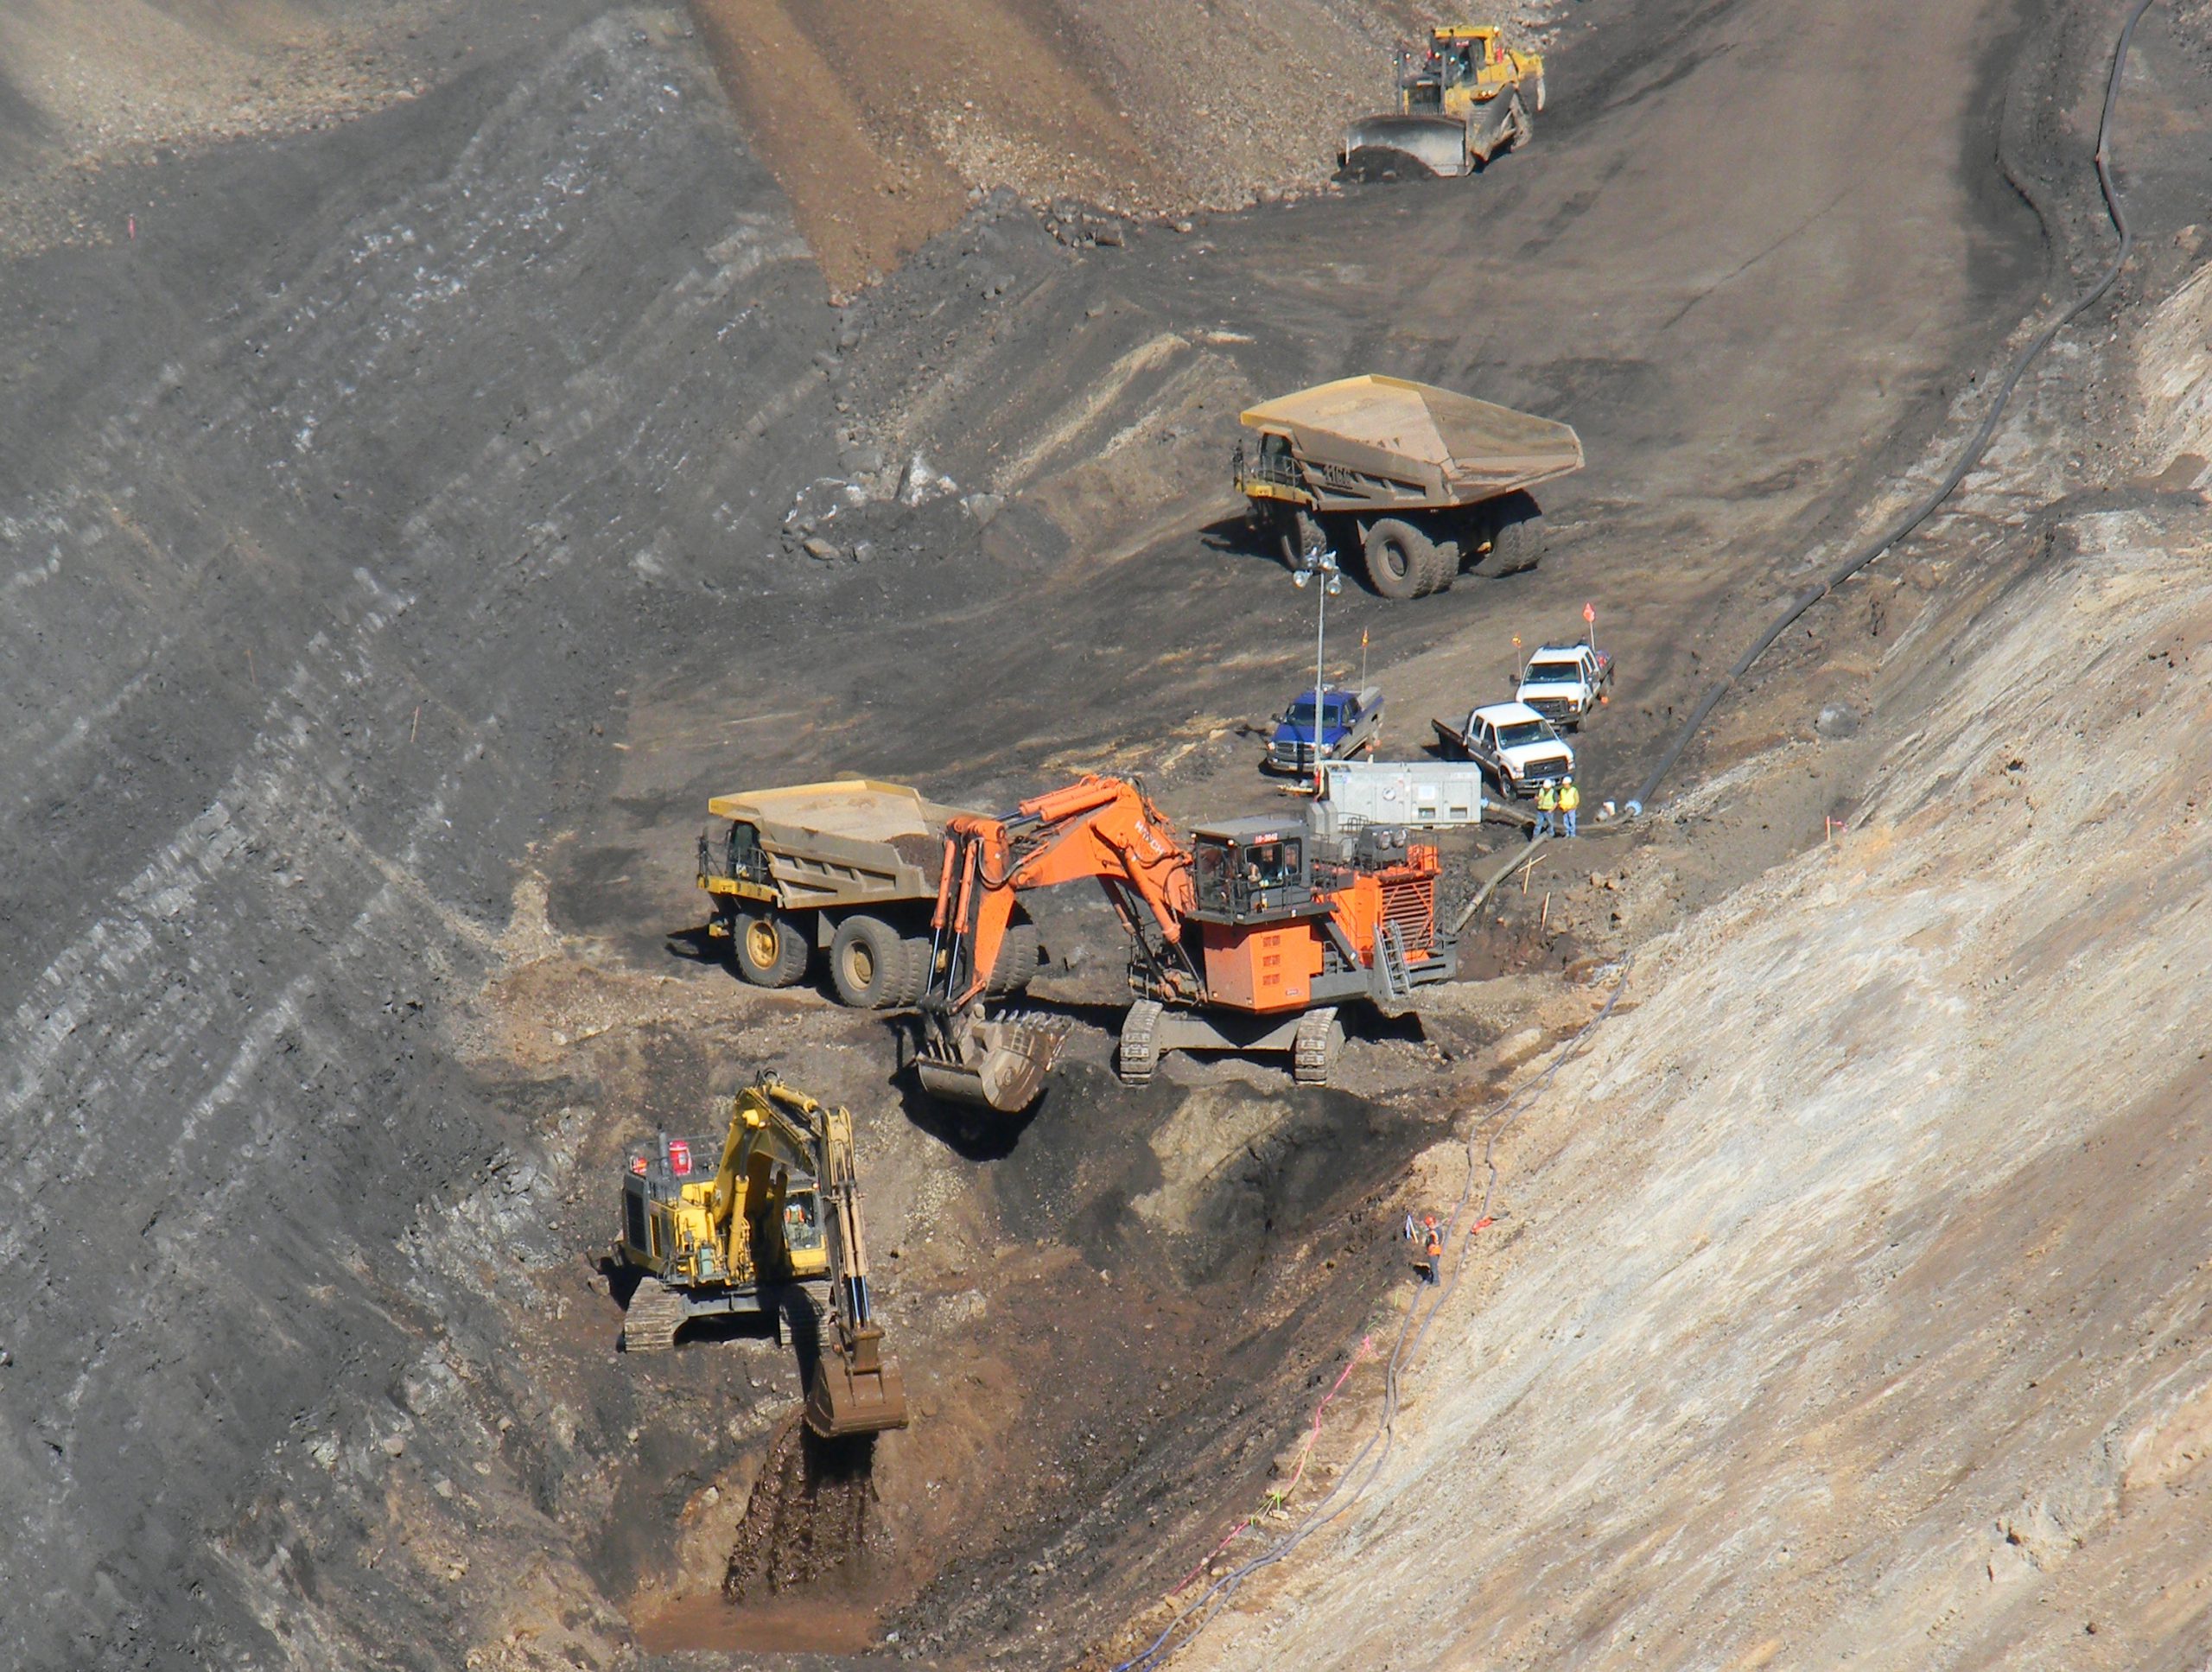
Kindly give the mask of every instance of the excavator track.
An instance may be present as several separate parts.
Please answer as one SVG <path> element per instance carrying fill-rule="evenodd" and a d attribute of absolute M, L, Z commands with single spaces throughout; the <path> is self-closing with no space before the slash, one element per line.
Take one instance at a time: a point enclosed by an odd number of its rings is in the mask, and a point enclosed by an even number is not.
<path fill-rule="evenodd" d="M 685 1320 L 686 1310 L 683 1298 L 656 1278 L 645 1277 L 639 1283 L 626 1313 L 621 1338 L 622 1350 L 628 1353 L 655 1352 L 672 1350 L 677 1332 Z"/>
<path fill-rule="evenodd" d="M 1133 1003 L 1125 1016 L 1119 1041 L 1116 1066 L 1119 1078 L 1124 1085 L 1141 1086 L 1150 1083 L 1157 1065 L 1156 1032 L 1165 1008 L 1156 1001 L 1145 1000 Z"/>
<path fill-rule="evenodd" d="M 1335 1007 L 1326 1007 L 1308 1012 L 1299 1022 L 1294 1043 L 1293 1076 L 1296 1084 L 1326 1086 L 1331 1078 L 1336 1052 L 1344 1038 Z"/>

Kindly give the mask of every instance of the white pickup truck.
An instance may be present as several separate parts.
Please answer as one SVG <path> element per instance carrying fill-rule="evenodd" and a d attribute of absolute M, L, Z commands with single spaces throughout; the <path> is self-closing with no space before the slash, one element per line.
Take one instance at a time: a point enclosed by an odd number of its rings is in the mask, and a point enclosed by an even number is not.
<path fill-rule="evenodd" d="M 1517 700 L 1537 711 L 1555 725 L 1567 730 L 1578 729 L 1582 720 L 1603 701 L 1612 677 L 1611 658 L 1586 642 L 1564 645 L 1544 645 L 1536 650 L 1523 670 L 1516 694 Z"/>
<path fill-rule="evenodd" d="M 1572 776 L 1575 766 L 1573 751 L 1544 716 L 1525 703 L 1515 701 L 1479 707 L 1469 715 L 1464 730 L 1437 719 L 1431 722 L 1446 758 L 1470 759 L 1479 764 L 1503 793 L 1516 797 L 1532 796 L 1541 785 Z"/>

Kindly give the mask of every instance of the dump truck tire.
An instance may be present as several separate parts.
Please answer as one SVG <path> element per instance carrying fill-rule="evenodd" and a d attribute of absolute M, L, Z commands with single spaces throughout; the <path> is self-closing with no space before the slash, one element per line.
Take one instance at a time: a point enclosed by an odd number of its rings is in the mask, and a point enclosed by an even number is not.
<path fill-rule="evenodd" d="M 1476 566 L 1476 573 L 1487 577 L 1499 577 L 1536 568 L 1544 552 L 1545 531 L 1541 513 L 1533 498 L 1522 491 L 1501 497 L 1488 508 L 1491 548 Z"/>
<path fill-rule="evenodd" d="M 741 976 L 749 983 L 768 988 L 787 988 L 798 981 L 804 973 L 808 955 L 807 939 L 786 917 L 773 911 L 736 913 L 732 924 L 733 956 Z"/>
<path fill-rule="evenodd" d="M 1399 518 L 1380 518 L 1369 529 L 1364 544 L 1363 556 L 1369 585 L 1381 597 L 1402 601 L 1421 594 L 1423 580 L 1433 563 L 1433 543 L 1418 529 Z"/>
<path fill-rule="evenodd" d="M 1294 571 L 1301 567 L 1305 552 L 1310 550 L 1326 550 L 1326 537 L 1319 520 L 1309 511 L 1300 507 L 1279 519 L 1278 548 L 1286 566 Z"/>
<path fill-rule="evenodd" d="M 927 994 L 932 972 L 931 939 L 926 936 L 905 938 L 901 944 L 904 957 L 901 986 L 893 1002 L 904 1005 L 917 1005 Z"/>
<path fill-rule="evenodd" d="M 1039 965 L 1041 940 L 1038 927 L 1023 914 L 1008 925 L 986 989 L 988 996 L 998 997 L 1026 990 Z"/>
<path fill-rule="evenodd" d="M 1425 595 L 1448 590 L 1456 579 L 1460 562 L 1460 547 L 1457 542 L 1449 540 L 1432 540 L 1428 549 L 1428 561 L 1424 567 L 1420 594 Z"/>
<path fill-rule="evenodd" d="M 889 924 L 868 913 L 853 913 L 837 925 L 830 950 L 830 979 L 838 1001 L 850 1008 L 880 1008 L 897 1002 L 908 982 L 909 960 L 906 942 Z"/>

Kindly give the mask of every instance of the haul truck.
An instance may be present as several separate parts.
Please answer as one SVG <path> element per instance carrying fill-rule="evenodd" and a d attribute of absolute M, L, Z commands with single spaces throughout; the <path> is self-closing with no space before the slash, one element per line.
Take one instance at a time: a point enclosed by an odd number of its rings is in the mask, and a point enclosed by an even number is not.
<path fill-rule="evenodd" d="M 1582 467 L 1583 447 L 1571 426 L 1424 384 L 1380 375 L 1363 375 L 1319 385 L 1249 409 L 1240 417 L 1249 434 L 1236 448 L 1233 474 L 1255 529 L 1294 567 L 1308 551 L 1328 548 L 1357 558 L 1371 589 L 1388 599 L 1404 600 L 1447 589 L 1464 568 L 1489 577 L 1534 568 L 1541 556 L 1541 512 L 1529 489 Z"/>
<path fill-rule="evenodd" d="M 739 975 L 753 985 L 784 989 L 803 979 L 818 951 L 827 957 L 831 990 L 841 1004 L 875 1009 L 914 1003 L 926 992 L 932 970 L 931 917 L 936 906 L 948 823 L 957 811 L 930 801 L 908 785 L 853 779 L 714 798 L 709 813 L 728 824 L 701 833 L 697 852 L 697 881 L 713 905 L 707 933 L 729 941 Z M 995 997 L 1025 989 L 1041 957 L 1038 932 L 1027 916 L 1009 933 L 988 984 Z"/>

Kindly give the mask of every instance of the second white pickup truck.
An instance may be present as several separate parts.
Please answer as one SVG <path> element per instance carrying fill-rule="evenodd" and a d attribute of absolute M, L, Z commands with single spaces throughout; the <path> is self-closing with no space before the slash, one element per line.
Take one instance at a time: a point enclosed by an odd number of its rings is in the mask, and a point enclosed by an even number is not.
<path fill-rule="evenodd" d="M 1564 645 L 1543 645 L 1535 652 L 1522 671 L 1516 697 L 1564 730 L 1578 729 L 1582 720 L 1603 702 L 1612 675 L 1611 658 L 1586 642 Z"/>

